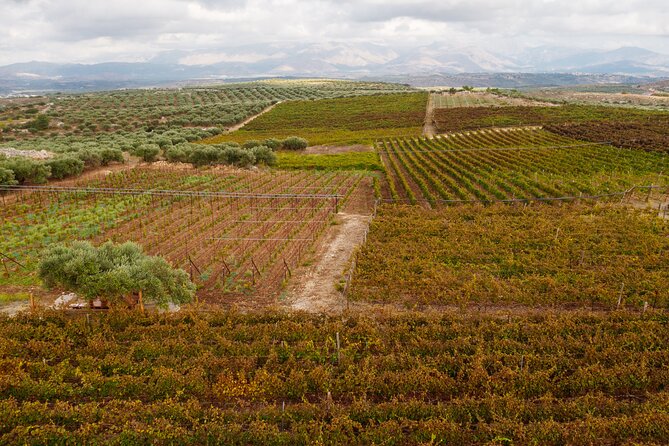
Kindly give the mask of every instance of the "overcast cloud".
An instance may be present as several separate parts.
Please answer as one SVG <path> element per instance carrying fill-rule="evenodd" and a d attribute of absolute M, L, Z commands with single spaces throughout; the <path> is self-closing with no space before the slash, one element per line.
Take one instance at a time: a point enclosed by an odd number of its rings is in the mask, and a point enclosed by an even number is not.
<path fill-rule="evenodd" d="M 623 46 L 641 46 L 658 52 L 669 53 L 669 8 L 664 0 L 417 0 L 161 0 L 0 0 L 0 65 L 33 60 L 60 62 L 143 61 L 166 51 L 195 51 L 203 56 L 190 56 L 192 64 L 225 54 L 226 49 L 251 44 L 291 43 L 368 42 L 397 48 L 434 43 L 462 46 L 478 46 L 508 53 L 525 48 L 543 45 L 611 49 Z M 231 57 L 241 60 L 252 60 L 265 55 L 254 52 L 247 54 L 234 53 Z"/>

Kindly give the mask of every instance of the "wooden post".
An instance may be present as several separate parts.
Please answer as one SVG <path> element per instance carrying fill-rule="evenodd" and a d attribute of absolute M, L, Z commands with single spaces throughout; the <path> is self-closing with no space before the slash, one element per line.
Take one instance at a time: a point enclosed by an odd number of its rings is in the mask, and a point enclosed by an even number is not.
<path fill-rule="evenodd" d="M 139 308 L 141 313 L 144 314 L 145 310 L 143 302 L 143 295 L 142 290 L 139 290 L 139 296 L 138 300 Z"/>
<path fill-rule="evenodd" d="M 649 305 L 647 301 L 644 301 L 644 304 L 642 314 L 645 314 L 648 308 L 648 304 Z"/>
<path fill-rule="evenodd" d="M 337 356 L 337 363 L 339 366 L 341 357 L 340 346 L 340 339 L 339 332 L 336 332 L 336 338 Z"/>
<path fill-rule="evenodd" d="M 36 309 L 36 305 L 33 293 L 30 293 L 30 301 L 31 311 L 34 311 Z"/>
<path fill-rule="evenodd" d="M 617 304 L 617 308 L 620 308 L 622 302 L 623 296 L 624 287 L 624 283 L 622 283 L 621 286 L 618 298 Z"/>

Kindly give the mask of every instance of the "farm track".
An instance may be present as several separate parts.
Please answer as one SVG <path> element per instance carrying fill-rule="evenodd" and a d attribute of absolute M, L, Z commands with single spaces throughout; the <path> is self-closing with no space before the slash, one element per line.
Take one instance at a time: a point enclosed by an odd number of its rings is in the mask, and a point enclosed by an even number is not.
<path fill-rule="evenodd" d="M 434 122 L 434 112 L 435 108 L 434 99 L 434 95 L 430 94 L 428 98 L 426 111 L 425 118 L 425 122 L 423 128 L 423 136 L 428 138 L 434 136 L 439 132 Z"/>
<path fill-rule="evenodd" d="M 251 122 L 264 114 L 269 112 L 283 101 L 278 101 L 277 103 L 273 104 L 261 111 L 261 112 L 250 117 L 240 123 L 230 127 L 226 129 L 225 134 L 231 133 L 235 131 L 239 130 Z"/>

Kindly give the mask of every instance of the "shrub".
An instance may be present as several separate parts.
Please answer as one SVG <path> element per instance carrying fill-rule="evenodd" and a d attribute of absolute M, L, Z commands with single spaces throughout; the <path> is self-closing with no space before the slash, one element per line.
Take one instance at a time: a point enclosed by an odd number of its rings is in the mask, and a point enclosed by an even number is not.
<path fill-rule="evenodd" d="M 201 145 L 196 147 L 191 150 L 188 156 L 188 161 L 192 164 L 197 167 L 216 164 L 221 160 L 221 151 L 218 147 Z"/>
<path fill-rule="evenodd" d="M 236 147 L 225 147 L 222 151 L 221 161 L 227 164 L 231 164 L 240 167 L 249 167 L 255 164 L 256 161 L 255 156 L 252 151 Z"/>
<path fill-rule="evenodd" d="M 26 124 L 26 128 L 37 131 L 45 130 L 48 129 L 50 120 L 48 116 L 43 114 L 39 114 L 35 119 L 31 121 Z"/>
<path fill-rule="evenodd" d="M 0 167 L 5 169 L 12 170 L 16 181 L 21 184 L 27 183 L 40 184 L 46 183 L 51 174 L 50 167 L 40 162 L 28 158 L 18 157 L 13 157 L 1 162 Z"/>
<path fill-rule="evenodd" d="M 264 164 L 268 166 L 274 166 L 277 161 L 277 157 L 274 151 L 270 147 L 264 146 L 258 146 L 251 149 L 251 150 L 255 158 L 256 163 L 260 164 Z"/>
<path fill-rule="evenodd" d="M 279 140 L 274 138 L 270 138 L 265 140 L 262 142 L 262 145 L 266 146 L 273 150 L 277 150 L 281 147 L 282 141 Z"/>
<path fill-rule="evenodd" d="M 133 155 L 141 157 L 145 162 L 154 162 L 160 152 L 160 147 L 155 144 L 143 144 L 132 151 Z"/>
<path fill-rule="evenodd" d="M 170 303 L 189 303 L 195 295 L 195 286 L 189 279 L 185 271 L 172 268 L 163 258 L 145 255 L 139 245 L 129 242 L 117 245 L 108 242 L 97 248 L 85 241 L 77 241 L 68 246 L 63 244 L 52 245 L 45 250 L 38 268 L 39 276 L 47 287 L 60 286 L 69 291 L 76 292 L 89 299 L 101 298 L 113 305 L 120 303 L 126 298 L 142 290 L 144 301 L 153 302 L 163 307 Z"/>
<path fill-rule="evenodd" d="M 105 166 L 112 162 L 118 162 L 122 163 L 125 162 L 123 155 L 123 153 L 120 149 L 104 148 L 99 150 L 99 153 L 102 159 L 101 164 Z"/>
<path fill-rule="evenodd" d="M 83 161 L 72 156 L 60 156 L 46 161 L 44 164 L 48 166 L 51 170 L 51 177 L 57 179 L 62 179 L 71 176 L 79 175 L 83 172 L 85 165 Z"/>
<path fill-rule="evenodd" d="M 169 162 L 180 162 L 185 163 L 189 161 L 189 157 L 190 151 L 187 152 L 181 145 L 176 147 L 172 147 L 168 148 L 165 152 L 165 156 Z"/>
<path fill-rule="evenodd" d="M 18 183 L 15 178 L 14 173 L 12 170 L 1 167 L 0 168 L 0 185 L 4 186 L 11 185 L 15 185 Z"/>
<path fill-rule="evenodd" d="M 250 140 L 243 143 L 241 147 L 246 149 L 250 149 L 255 147 L 260 146 L 263 144 L 261 141 L 255 140 Z"/>
<path fill-rule="evenodd" d="M 77 157 L 85 163 L 85 168 L 94 168 L 102 166 L 103 159 L 101 153 L 97 150 L 89 148 L 85 148 L 75 152 Z"/>
<path fill-rule="evenodd" d="M 308 146 L 308 141 L 303 138 L 293 136 L 285 139 L 280 147 L 285 150 L 293 150 L 297 151 L 306 149 Z"/>

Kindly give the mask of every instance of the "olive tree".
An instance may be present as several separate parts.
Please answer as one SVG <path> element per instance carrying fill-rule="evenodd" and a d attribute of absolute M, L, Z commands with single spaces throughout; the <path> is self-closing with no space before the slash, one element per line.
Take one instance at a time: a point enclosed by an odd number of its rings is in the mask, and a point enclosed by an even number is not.
<path fill-rule="evenodd" d="M 84 241 L 76 241 L 69 245 L 57 244 L 50 246 L 43 252 L 38 268 L 39 276 L 47 287 L 60 287 L 79 294 L 91 301 L 98 298 L 112 305 L 125 302 L 132 304 L 131 296 L 141 291 L 145 302 L 153 302 L 162 307 L 172 303 L 178 304 L 190 302 L 194 297 L 196 288 L 184 270 L 172 268 L 162 257 L 145 255 L 140 246 L 131 242 L 120 244 L 106 243 L 98 247 Z"/>

